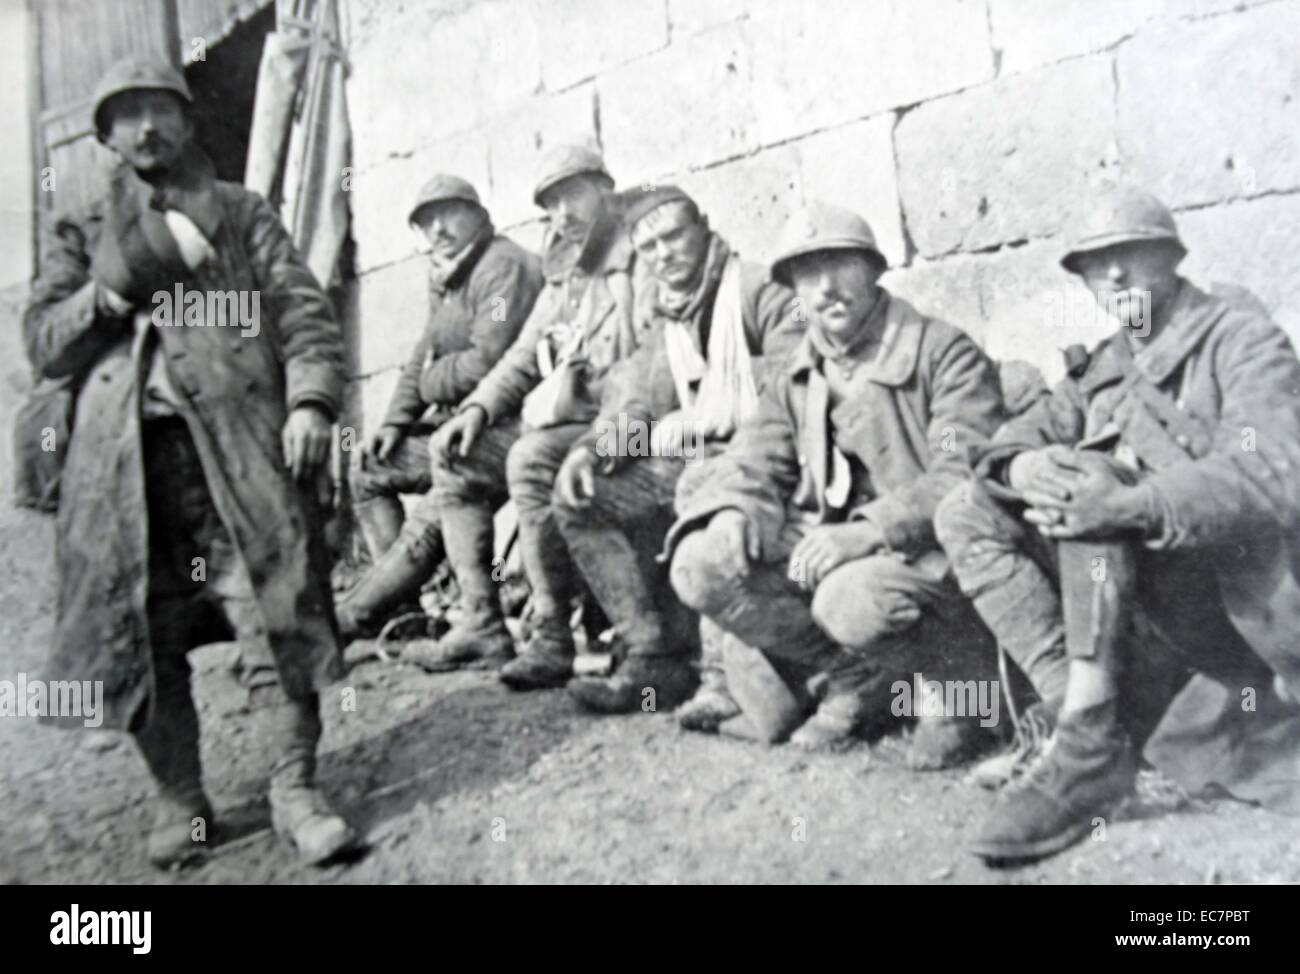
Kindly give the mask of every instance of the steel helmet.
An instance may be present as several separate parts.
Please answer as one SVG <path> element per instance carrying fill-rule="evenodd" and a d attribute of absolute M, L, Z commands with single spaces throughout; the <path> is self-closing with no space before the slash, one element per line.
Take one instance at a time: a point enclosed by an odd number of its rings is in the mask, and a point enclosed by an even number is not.
<path fill-rule="evenodd" d="M 102 136 L 104 129 L 102 111 L 107 102 L 115 96 L 133 90 L 164 90 L 169 91 L 181 98 L 187 106 L 192 106 L 193 98 L 184 77 L 177 69 L 162 61 L 146 61 L 128 57 L 113 64 L 100 79 L 93 94 L 92 120 L 96 134 Z"/>
<path fill-rule="evenodd" d="M 1169 241 L 1186 253 L 1171 212 L 1159 199 L 1149 193 L 1131 187 L 1121 186 L 1105 192 L 1080 212 L 1070 233 L 1067 251 L 1059 263 L 1068 270 L 1077 273 L 1074 263 L 1077 255 L 1122 243 L 1138 241 Z"/>
<path fill-rule="evenodd" d="M 600 152 L 585 146 L 569 144 L 561 144 L 548 151 L 540 161 L 538 178 L 534 191 L 534 201 L 538 206 L 542 206 L 541 197 L 545 191 L 565 179 L 583 173 L 595 173 L 603 176 L 612 183 L 613 179 L 606 167 Z"/>
<path fill-rule="evenodd" d="M 854 250 L 866 252 L 884 265 L 888 265 L 866 220 L 851 210 L 819 201 L 813 200 L 792 215 L 785 225 L 780 235 L 778 253 L 772 263 L 771 270 L 774 279 L 788 285 L 788 261 L 801 255 L 827 250 Z"/>
<path fill-rule="evenodd" d="M 408 215 L 408 223 L 415 224 L 420 210 L 427 206 L 435 203 L 453 200 L 465 201 L 485 210 L 475 189 L 471 183 L 458 176 L 446 174 L 437 174 L 421 187 L 414 204 Z"/>

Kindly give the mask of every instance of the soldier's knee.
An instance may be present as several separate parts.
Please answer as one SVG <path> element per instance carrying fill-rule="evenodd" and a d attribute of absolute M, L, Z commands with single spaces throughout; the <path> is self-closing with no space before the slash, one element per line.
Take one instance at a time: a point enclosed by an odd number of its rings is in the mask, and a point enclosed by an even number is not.
<path fill-rule="evenodd" d="M 508 493 L 522 514 L 551 506 L 555 470 L 539 437 L 532 435 L 523 435 L 507 451 L 505 467 Z"/>
<path fill-rule="evenodd" d="M 994 498 L 976 482 L 968 482 L 959 485 L 947 494 L 939 504 L 934 517 L 934 527 L 937 540 L 950 557 L 956 557 L 957 553 L 973 543 L 1002 537 L 1008 534 L 1008 515 Z"/>
<path fill-rule="evenodd" d="M 868 649 L 880 640 L 911 628 L 920 620 L 921 612 L 916 600 L 894 587 L 883 584 L 872 564 L 873 559 L 864 559 L 841 566 L 833 571 L 818 585 L 812 601 L 811 610 L 815 623 L 835 642 L 850 649 Z"/>
<path fill-rule="evenodd" d="M 735 597 L 735 581 L 719 562 L 715 546 L 708 539 L 704 530 L 691 532 L 681 540 L 674 553 L 669 572 L 670 582 L 680 601 L 689 608 L 706 616 L 718 615 Z"/>

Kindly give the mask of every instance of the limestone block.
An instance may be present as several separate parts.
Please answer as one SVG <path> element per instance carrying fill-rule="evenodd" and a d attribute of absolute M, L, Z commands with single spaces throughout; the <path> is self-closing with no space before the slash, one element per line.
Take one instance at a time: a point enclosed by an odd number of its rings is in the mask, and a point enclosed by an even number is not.
<path fill-rule="evenodd" d="M 962 250 L 976 250 L 1057 232 L 1072 201 L 1117 177 L 1117 151 L 1114 141 L 1113 84 L 1109 57 L 1099 56 L 1066 62 L 923 104 L 902 116 L 894 133 L 904 219 L 920 255 L 931 257 Z"/>
<path fill-rule="evenodd" d="M 753 17 L 755 100 L 758 110 L 757 140 L 766 145 L 971 86 L 993 78 L 994 67 L 984 3 L 970 0 L 930 0 L 924 3 L 901 3 L 888 0 L 827 0 L 817 3 L 783 0 Z"/>
<path fill-rule="evenodd" d="M 1172 206 L 1179 207 L 1249 196 L 1272 190 L 1300 188 L 1300 10 L 1300 4 L 1281 2 L 1242 12 L 1145 31 L 1120 50 L 1117 63 L 1119 132 L 1126 170 Z"/>

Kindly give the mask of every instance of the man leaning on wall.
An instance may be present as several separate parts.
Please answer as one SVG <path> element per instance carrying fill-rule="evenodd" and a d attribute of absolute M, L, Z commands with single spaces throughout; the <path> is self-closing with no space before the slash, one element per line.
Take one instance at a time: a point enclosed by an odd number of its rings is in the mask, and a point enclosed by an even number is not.
<path fill-rule="evenodd" d="M 432 432 L 445 423 L 517 338 L 542 286 L 541 263 L 536 256 L 494 230 L 490 215 L 471 183 L 454 175 L 437 174 L 420 191 L 407 218 L 430 242 L 427 324 L 402 370 L 383 421 L 361 450 L 351 476 L 355 513 L 374 565 L 336 606 L 344 640 L 372 633 L 395 607 L 415 595 L 445 557 L 439 513 L 433 494 L 429 447 Z M 404 517 L 400 494 L 422 494 L 408 519 Z M 368 327 L 384 327 L 384 322 L 371 322 Z"/>

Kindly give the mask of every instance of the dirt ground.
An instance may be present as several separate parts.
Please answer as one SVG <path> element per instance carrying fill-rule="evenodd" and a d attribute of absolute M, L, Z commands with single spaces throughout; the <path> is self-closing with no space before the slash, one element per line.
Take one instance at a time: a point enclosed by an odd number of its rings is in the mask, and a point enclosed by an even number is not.
<path fill-rule="evenodd" d="M 204 866 L 178 874 L 157 874 L 143 860 L 143 837 L 152 789 L 131 741 L 113 733 L 55 731 L 18 716 L 0 720 L 0 881 L 39 883 L 668 883 L 731 882 L 856 883 L 1248 883 L 1300 881 L 1297 821 L 1232 802 L 1188 802 L 1152 786 L 1122 811 L 1104 834 L 1044 864 L 1009 871 L 988 869 L 962 849 L 991 798 L 954 773 L 913 774 L 902 766 L 905 741 L 889 739 L 839 755 L 816 756 L 680 732 L 669 713 L 598 719 L 579 713 L 562 691 L 514 695 L 485 673 L 429 675 L 403 664 L 369 660 L 356 665 L 328 700 L 321 781 L 363 831 L 370 847 L 358 860 L 321 869 L 300 866 L 271 833 L 263 794 L 269 762 L 263 723 L 228 670 L 232 646 L 212 646 L 195 653 L 206 781 L 224 834 Z M 39 675 L 50 635 L 54 600 L 52 519 L 12 508 L 6 475 L 0 527 L 0 680 Z M 10 457 L 8 417 L 26 382 L 16 319 L 21 293 L 0 293 L 0 456 Z M 356 710 L 343 710 L 343 689 L 355 689 Z"/>

